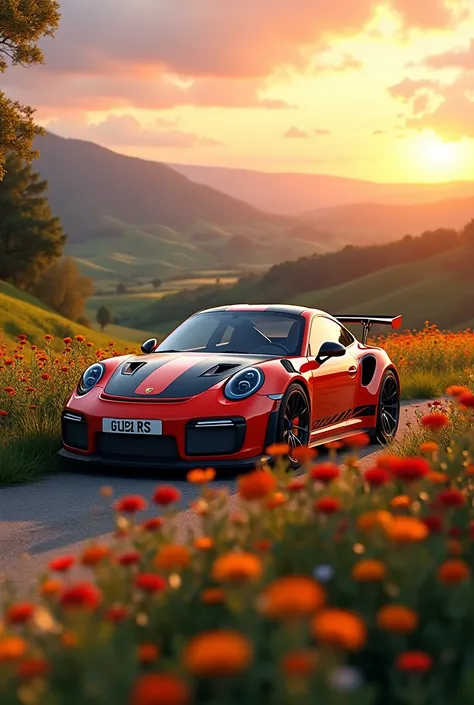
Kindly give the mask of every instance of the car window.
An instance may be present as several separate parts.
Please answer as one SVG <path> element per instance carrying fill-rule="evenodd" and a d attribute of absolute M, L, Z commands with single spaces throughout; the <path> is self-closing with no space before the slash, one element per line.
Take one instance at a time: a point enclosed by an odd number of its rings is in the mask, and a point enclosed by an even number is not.
<path fill-rule="evenodd" d="M 351 333 L 344 328 L 337 322 L 323 316 L 318 316 L 313 319 L 311 327 L 309 346 L 309 355 L 313 357 L 317 355 L 321 346 L 324 342 L 337 342 L 347 347 L 353 343 L 354 339 Z"/>
<path fill-rule="evenodd" d="M 168 350 L 206 352 L 229 352 L 249 354 L 288 355 L 300 355 L 305 324 L 305 319 L 297 314 L 289 314 L 272 311 L 220 311 L 197 314 L 186 321 L 165 339 L 158 347 L 155 352 L 159 353 Z"/>

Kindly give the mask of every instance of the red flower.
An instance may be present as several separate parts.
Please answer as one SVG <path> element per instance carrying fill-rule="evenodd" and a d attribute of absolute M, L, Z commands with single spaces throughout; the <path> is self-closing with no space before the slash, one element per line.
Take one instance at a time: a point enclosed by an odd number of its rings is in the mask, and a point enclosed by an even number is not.
<path fill-rule="evenodd" d="M 8 412 L 5 410 L 0 410 L 0 415 L 1 417 L 5 417 L 8 416 Z"/>
<path fill-rule="evenodd" d="M 156 490 L 153 497 L 153 503 L 163 506 L 167 506 L 177 502 L 181 499 L 181 492 L 175 487 L 171 485 L 160 485 Z"/>
<path fill-rule="evenodd" d="M 390 480 L 390 476 L 388 472 L 382 468 L 377 467 L 373 467 L 364 472 L 364 477 L 365 481 L 370 485 L 374 487 L 378 487 L 386 483 Z"/>
<path fill-rule="evenodd" d="M 63 338 L 64 345 L 70 345 L 72 341 L 72 338 L 71 337 L 67 337 Z"/>
<path fill-rule="evenodd" d="M 429 515 L 421 519 L 428 529 L 430 533 L 437 533 L 441 531 L 443 525 L 442 521 L 440 517 L 436 515 Z"/>
<path fill-rule="evenodd" d="M 22 680 L 30 680 L 47 675 L 50 670 L 50 663 L 44 659 L 38 658 L 30 658 L 21 662 L 18 668 L 17 673 L 18 678 Z"/>
<path fill-rule="evenodd" d="M 340 469 L 336 464 L 328 462 L 329 463 L 322 463 L 313 467 L 311 471 L 311 476 L 313 480 L 318 481 L 324 483 L 329 483 L 336 479 L 340 476 Z"/>
<path fill-rule="evenodd" d="M 291 492 L 299 492 L 305 489 L 306 485 L 305 481 L 297 478 L 292 480 L 288 483 L 287 489 Z"/>
<path fill-rule="evenodd" d="M 17 337 L 17 338 L 19 341 L 28 339 L 26 334 L 19 334 Z"/>
<path fill-rule="evenodd" d="M 101 593 L 97 587 L 93 584 L 84 582 L 85 583 L 79 583 L 65 588 L 60 596 L 60 602 L 65 609 L 88 609 L 93 610 L 97 608 L 101 601 L 102 597 Z"/>
<path fill-rule="evenodd" d="M 369 445 L 371 441 L 370 436 L 366 433 L 360 433 L 352 436 L 346 439 L 346 443 L 349 447 L 356 448 L 361 448 L 365 447 Z"/>
<path fill-rule="evenodd" d="M 104 618 L 108 621 L 114 622 L 118 622 L 126 619 L 129 615 L 129 609 L 125 606 L 121 605 L 117 605 L 107 609 L 104 614 Z"/>
<path fill-rule="evenodd" d="M 389 470 L 397 479 L 407 482 L 419 480 L 431 472 L 431 465 L 423 458 L 415 457 L 398 458 L 392 462 Z"/>
<path fill-rule="evenodd" d="M 448 533 L 451 538 L 458 538 L 461 536 L 461 532 L 462 533 L 460 528 L 455 526 L 452 526 L 449 530 L 449 532 Z"/>
<path fill-rule="evenodd" d="M 435 432 L 449 425 L 450 422 L 448 417 L 442 413 L 436 412 L 424 416 L 421 420 L 421 424 L 426 427 Z"/>
<path fill-rule="evenodd" d="M 115 511 L 125 513 L 133 514 L 140 511 L 145 511 L 148 505 L 146 501 L 142 496 L 138 495 L 128 495 L 119 500 L 115 504 Z"/>
<path fill-rule="evenodd" d="M 463 506 L 466 502 L 466 498 L 464 494 L 460 491 L 455 489 L 447 489 L 440 492 L 435 499 L 435 501 L 438 506 L 442 506 L 446 508 L 450 508 Z"/>
<path fill-rule="evenodd" d="M 54 559 L 48 564 L 49 569 L 56 572 L 66 572 L 75 564 L 76 560 L 74 556 L 65 556 Z"/>
<path fill-rule="evenodd" d="M 458 400 L 460 405 L 465 408 L 474 409 L 474 394 L 473 394 L 469 392 L 460 396 Z"/>
<path fill-rule="evenodd" d="M 13 605 L 9 607 L 6 613 L 6 621 L 12 624 L 23 624 L 28 621 L 33 617 L 35 610 L 34 606 L 31 604 L 26 602 L 24 603 L 18 603 Z"/>
<path fill-rule="evenodd" d="M 142 523 L 142 529 L 150 532 L 155 531 L 161 528 L 164 524 L 164 520 L 160 517 L 155 517 L 147 520 Z"/>
<path fill-rule="evenodd" d="M 413 673 L 423 673 L 431 669 L 433 664 L 433 660 L 427 653 L 420 651 L 408 651 L 399 655 L 396 661 L 396 667 L 400 670 Z"/>
<path fill-rule="evenodd" d="M 326 498 L 322 498 L 315 501 L 314 506 L 315 510 L 324 514 L 332 514 L 337 513 L 340 509 L 340 502 L 337 498 L 327 497 Z"/>
<path fill-rule="evenodd" d="M 136 552 L 128 552 L 121 555 L 117 558 L 118 563 L 123 566 L 129 566 L 135 564 L 139 562 L 139 554 Z"/>
<path fill-rule="evenodd" d="M 166 588 L 166 582 L 164 578 L 158 575 L 150 573 L 144 573 L 137 576 L 135 583 L 138 588 L 146 592 L 152 593 L 161 591 Z"/>
<path fill-rule="evenodd" d="M 51 380 L 51 375 L 47 373 L 42 373 L 41 376 L 42 379 L 45 380 Z"/>

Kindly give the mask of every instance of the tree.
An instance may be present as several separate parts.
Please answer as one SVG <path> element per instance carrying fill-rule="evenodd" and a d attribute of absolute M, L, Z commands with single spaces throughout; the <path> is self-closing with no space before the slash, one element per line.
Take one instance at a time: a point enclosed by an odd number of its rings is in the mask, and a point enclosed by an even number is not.
<path fill-rule="evenodd" d="M 106 326 L 112 322 L 113 317 L 111 312 L 105 305 L 101 305 L 96 314 L 96 319 L 100 326 L 102 331 L 103 331 Z"/>
<path fill-rule="evenodd" d="M 84 316 L 84 309 L 87 299 L 93 294 L 94 288 L 92 279 L 83 275 L 72 258 L 64 257 L 50 266 L 33 288 L 33 292 L 39 299 L 70 320 L 77 321 Z"/>
<path fill-rule="evenodd" d="M 15 154 L 9 153 L 6 158 L 4 179 L 0 183 L 0 278 L 9 281 L 19 287 L 31 289 L 40 276 L 61 256 L 66 238 L 58 218 L 53 217 L 45 193 L 48 182 L 40 180 L 39 174 L 33 172 L 30 165 L 25 163 Z"/>
<path fill-rule="evenodd" d="M 122 295 L 126 293 L 127 291 L 126 285 L 122 282 L 121 282 L 117 285 L 116 290 L 117 295 Z"/>
<path fill-rule="evenodd" d="M 26 66 L 43 63 L 43 55 L 37 43 L 42 37 L 53 35 L 59 24 L 60 15 L 59 3 L 53 0 L 0 0 L 0 73 L 4 73 L 10 64 Z M 0 90 L 0 181 L 3 177 L 6 153 L 12 151 L 28 161 L 36 157 L 37 153 L 32 148 L 32 143 L 35 136 L 44 132 L 33 120 L 33 109 L 11 100 Z"/>
<path fill-rule="evenodd" d="M 155 289 L 159 289 L 160 288 L 162 284 L 162 280 L 160 278 L 156 278 L 151 281 L 152 285 Z"/>

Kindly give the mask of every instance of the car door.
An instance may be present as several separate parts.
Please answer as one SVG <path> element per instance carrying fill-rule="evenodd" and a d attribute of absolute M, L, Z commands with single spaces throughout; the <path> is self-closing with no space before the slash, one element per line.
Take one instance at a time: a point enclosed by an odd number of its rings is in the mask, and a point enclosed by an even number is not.
<path fill-rule="evenodd" d="M 355 344 L 355 340 L 349 331 L 332 319 L 318 314 L 312 320 L 309 338 L 308 356 L 313 360 L 317 355 L 322 344 L 326 342 L 336 342 L 345 346 L 346 352 L 343 356 L 330 358 L 312 369 L 312 428 L 311 441 L 314 442 L 321 438 L 334 435 L 344 430 L 351 411 L 358 383 L 359 372 L 357 358 L 352 354 L 351 349 Z"/>

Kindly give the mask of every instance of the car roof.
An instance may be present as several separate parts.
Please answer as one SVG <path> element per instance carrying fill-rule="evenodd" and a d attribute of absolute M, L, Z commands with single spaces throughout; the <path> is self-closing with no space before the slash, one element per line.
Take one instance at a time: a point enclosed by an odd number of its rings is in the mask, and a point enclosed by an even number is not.
<path fill-rule="evenodd" d="M 324 314 L 325 312 L 319 310 L 301 306 L 282 304 L 234 304 L 232 305 L 215 307 L 197 312 L 200 313 L 204 313 L 232 311 L 251 311 L 281 313 L 285 313 L 297 315 L 301 315 L 307 311 L 318 314 Z"/>

